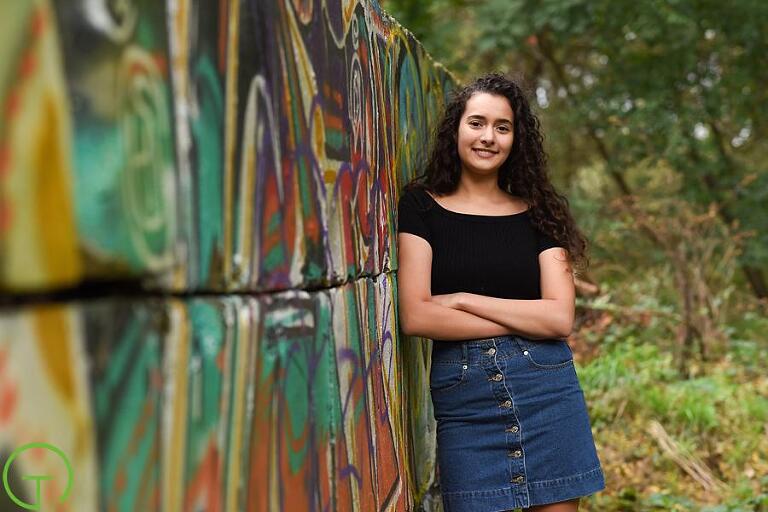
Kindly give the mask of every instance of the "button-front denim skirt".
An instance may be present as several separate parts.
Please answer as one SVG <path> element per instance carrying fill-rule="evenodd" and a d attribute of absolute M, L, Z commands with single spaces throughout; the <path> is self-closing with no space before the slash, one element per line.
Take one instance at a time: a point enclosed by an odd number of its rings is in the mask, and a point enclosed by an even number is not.
<path fill-rule="evenodd" d="M 494 338 L 466 341 L 434 341 L 433 346 L 430 385 L 437 427 L 438 469 L 443 504 L 446 512 L 496 512 L 564 501 L 588 495 L 604 488 L 604 478 L 596 451 L 584 398 L 574 367 L 572 352 L 565 340 L 534 340 L 512 335 Z"/>

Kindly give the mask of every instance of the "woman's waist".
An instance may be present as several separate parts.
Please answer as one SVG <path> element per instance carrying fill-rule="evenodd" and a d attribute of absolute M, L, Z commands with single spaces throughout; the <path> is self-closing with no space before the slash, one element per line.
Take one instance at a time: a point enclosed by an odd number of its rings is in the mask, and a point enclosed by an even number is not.
<path fill-rule="evenodd" d="M 502 336 L 457 341 L 433 340 L 432 351 L 432 363 L 469 363 L 490 358 L 503 359 L 519 356 L 526 356 L 529 351 L 535 351 L 540 344 L 554 344 L 567 346 L 567 341 L 563 339 L 547 339 L 535 340 L 518 335 L 506 335 Z"/>

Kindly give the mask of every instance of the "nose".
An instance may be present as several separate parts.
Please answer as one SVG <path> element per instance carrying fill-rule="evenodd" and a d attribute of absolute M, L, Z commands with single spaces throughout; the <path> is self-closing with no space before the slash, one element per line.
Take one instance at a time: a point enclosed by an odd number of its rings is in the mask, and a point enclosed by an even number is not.
<path fill-rule="evenodd" d="M 492 126 L 487 126 L 483 131 L 480 136 L 480 140 L 481 144 L 485 145 L 489 145 L 493 142 L 495 133 Z"/>

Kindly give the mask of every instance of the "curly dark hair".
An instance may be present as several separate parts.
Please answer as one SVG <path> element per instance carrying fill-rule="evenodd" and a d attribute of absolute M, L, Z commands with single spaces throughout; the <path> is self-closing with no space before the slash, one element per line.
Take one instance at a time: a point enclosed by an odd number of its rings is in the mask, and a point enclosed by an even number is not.
<path fill-rule="evenodd" d="M 532 223 L 542 232 L 548 235 L 567 249 L 569 260 L 578 268 L 586 268 L 589 264 L 586 239 L 577 226 L 569 210 L 568 200 L 556 191 L 548 176 L 547 163 L 539 121 L 532 111 L 527 96 L 513 79 L 499 73 L 489 73 L 479 77 L 466 86 L 455 91 L 445 108 L 442 119 L 435 128 L 434 138 L 423 174 L 413 179 L 405 188 L 422 188 L 439 196 L 447 195 L 456 191 L 460 181 L 461 165 L 457 145 L 459 124 L 469 98 L 476 93 L 484 92 L 507 98 L 513 110 L 514 139 L 510 154 L 498 171 L 498 184 L 501 189 L 528 202 Z"/>

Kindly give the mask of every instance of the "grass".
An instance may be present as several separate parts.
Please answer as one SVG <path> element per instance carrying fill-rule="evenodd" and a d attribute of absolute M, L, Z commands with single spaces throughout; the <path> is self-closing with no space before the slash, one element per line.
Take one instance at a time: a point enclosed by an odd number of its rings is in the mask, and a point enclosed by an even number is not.
<path fill-rule="evenodd" d="M 603 341 L 597 356 L 580 364 L 578 371 L 589 407 L 595 438 L 607 480 L 607 490 L 584 501 L 581 511 L 703 511 L 707 512 L 768 511 L 768 347 L 761 333 L 768 332 L 768 320 L 755 315 L 747 315 L 732 325 L 726 354 L 717 361 L 701 363 L 694 378 L 685 378 L 678 373 L 667 342 L 656 337 L 652 327 L 641 333 L 636 325 L 611 325 L 609 335 L 593 336 L 590 343 L 597 343 L 598 336 Z M 708 489 L 682 469 L 661 447 L 648 430 L 651 421 L 659 421 L 681 454 L 699 460 L 713 477 L 724 484 L 720 489 Z"/>

